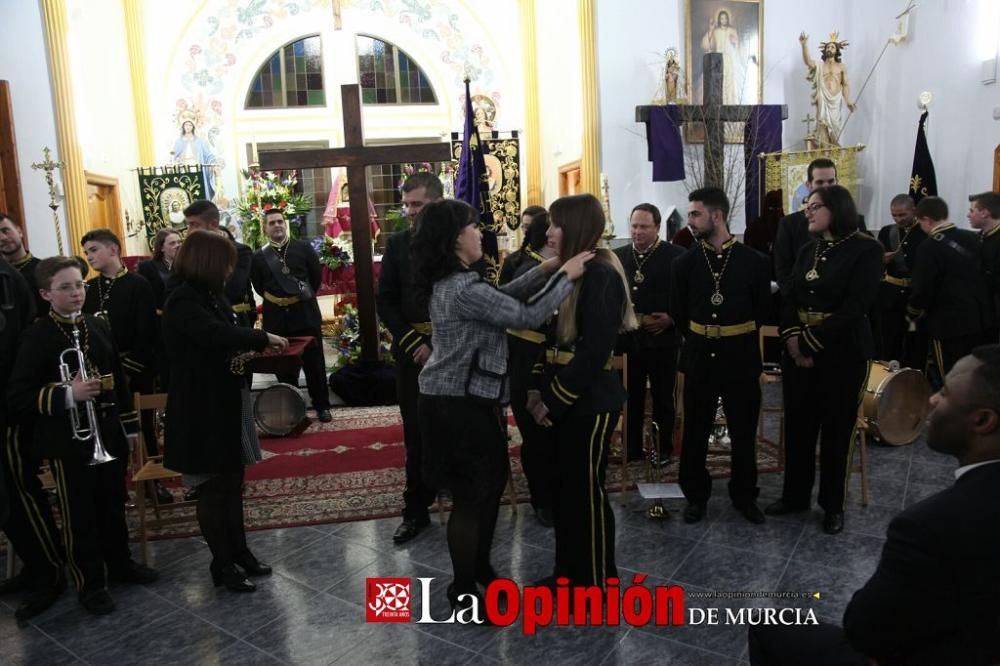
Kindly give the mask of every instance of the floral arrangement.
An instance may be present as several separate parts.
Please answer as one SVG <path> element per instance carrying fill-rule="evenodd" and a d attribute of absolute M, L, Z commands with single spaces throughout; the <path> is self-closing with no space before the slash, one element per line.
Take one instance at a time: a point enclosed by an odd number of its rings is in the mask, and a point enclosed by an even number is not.
<path fill-rule="evenodd" d="M 329 338 L 338 352 L 338 357 L 334 360 L 332 369 L 336 371 L 345 366 L 357 363 L 361 357 L 361 346 L 359 317 L 356 307 L 352 305 L 344 305 L 342 309 L 342 315 L 337 319 Z M 379 360 L 389 363 L 394 363 L 391 353 L 391 337 L 385 326 L 380 321 L 378 325 L 379 345 Z"/>
<path fill-rule="evenodd" d="M 353 261 L 350 253 L 352 249 L 349 241 L 342 235 L 336 238 L 328 235 L 314 238 L 311 242 L 313 248 L 319 256 L 320 262 L 330 270 L 335 270 L 342 267 L 351 265 Z"/>
<path fill-rule="evenodd" d="M 245 181 L 245 195 L 239 199 L 236 206 L 241 222 L 243 242 L 253 248 L 259 248 L 264 244 L 266 237 L 262 230 L 263 215 L 266 211 L 277 208 L 291 221 L 294 217 L 305 214 L 311 208 L 309 199 L 306 195 L 293 191 L 298 182 L 295 170 L 284 174 L 277 172 L 244 171 L 241 172 Z M 289 233 L 294 236 L 294 225 L 289 224 Z"/>

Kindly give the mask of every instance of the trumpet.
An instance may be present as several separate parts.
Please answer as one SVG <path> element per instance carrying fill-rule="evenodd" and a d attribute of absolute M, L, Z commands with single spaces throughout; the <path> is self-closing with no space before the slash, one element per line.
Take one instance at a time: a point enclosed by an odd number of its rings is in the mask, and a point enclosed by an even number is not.
<path fill-rule="evenodd" d="M 649 428 L 645 430 L 643 440 L 647 464 L 646 483 L 662 483 L 661 479 L 665 474 L 665 468 L 661 468 L 660 461 L 660 430 L 658 424 L 651 420 Z M 647 516 L 652 519 L 661 520 L 669 518 L 669 514 L 666 509 L 661 498 L 656 498 L 654 504 L 647 511 Z"/>
<path fill-rule="evenodd" d="M 93 455 L 88 465 L 96 465 L 105 463 L 115 460 L 114 456 L 110 455 L 105 448 L 101 439 L 98 419 L 94 401 L 90 399 L 84 403 L 83 418 L 81 418 L 80 408 L 74 400 L 70 409 L 70 416 L 73 433 L 73 439 L 79 441 L 93 441 Z M 89 380 L 86 368 L 86 360 L 80 344 L 80 334 L 78 329 L 74 328 L 73 333 L 73 346 L 66 349 L 59 355 L 59 370 L 62 384 L 71 390 L 73 378 L 69 363 L 66 355 L 75 356 L 79 370 L 79 378 L 83 381 Z"/>

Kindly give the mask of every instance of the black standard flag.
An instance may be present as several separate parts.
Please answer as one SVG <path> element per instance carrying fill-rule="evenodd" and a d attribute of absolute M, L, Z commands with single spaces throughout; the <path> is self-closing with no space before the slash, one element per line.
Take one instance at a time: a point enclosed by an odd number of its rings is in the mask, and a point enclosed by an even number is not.
<path fill-rule="evenodd" d="M 927 141 L 925 129 L 925 123 L 929 114 L 925 110 L 920 118 L 918 128 L 912 168 L 909 189 L 909 193 L 915 202 L 919 202 L 924 196 L 937 196 L 937 187 L 934 167 Z"/>

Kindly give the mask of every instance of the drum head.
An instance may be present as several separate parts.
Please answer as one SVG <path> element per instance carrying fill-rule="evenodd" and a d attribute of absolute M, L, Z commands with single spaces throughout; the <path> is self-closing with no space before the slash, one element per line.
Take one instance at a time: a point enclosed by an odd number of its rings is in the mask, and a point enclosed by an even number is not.
<path fill-rule="evenodd" d="M 254 405 L 254 417 L 258 426 L 264 433 L 275 436 L 286 436 L 293 432 L 305 418 L 306 406 L 302 396 L 296 388 L 287 384 L 277 384 L 266 389 L 259 394 Z"/>
<path fill-rule="evenodd" d="M 891 375 L 881 388 L 882 392 L 877 401 L 877 425 L 879 436 L 884 443 L 895 445 L 904 445 L 913 442 L 923 430 L 929 410 L 930 387 L 922 373 L 911 369 L 901 369 Z"/>

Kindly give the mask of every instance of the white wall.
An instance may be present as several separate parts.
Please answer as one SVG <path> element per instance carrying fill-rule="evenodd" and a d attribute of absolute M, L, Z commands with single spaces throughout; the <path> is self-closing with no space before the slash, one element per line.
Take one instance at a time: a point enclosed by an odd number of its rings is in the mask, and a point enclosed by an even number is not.
<path fill-rule="evenodd" d="M 582 154 L 582 79 L 580 73 L 580 49 L 577 0 L 535 0 L 538 73 L 538 94 L 541 136 L 539 144 L 542 178 L 541 188 L 544 205 L 548 205 L 559 196 L 559 167 L 580 159 Z"/>
<path fill-rule="evenodd" d="M 48 145 L 53 151 L 52 160 L 59 160 L 50 79 L 40 9 L 37 1 L 0 2 L 0 23 L 4 28 L 3 48 L 0 48 L 0 78 L 10 81 L 17 147 L 17 154 L 25 211 L 27 235 L 32 253 L 41 257 L 57 254 L 56 234 L 51 211 L 48 207 L 49 195 L 43 172 L 31 170 L 31 163 L 42 161 L 42 148 Z M 67 236 L 65 218 L 60 208 L 59 215 L 64 243 Z M 58 183 L 59 171 L 55 174 Z"/>
<path fill-rule="evenodd" d="M 967 193 L 988 189 L 991 183 L 993 149 L 1000 140 L 1000 123 L 991 119 L 992 108 L 1000 104 L 1000 85 L 982 86 L 979 82 L 979 57 L 974 53 L 984 41 L 1000 42 L 1000 19 L 997 0 L 942 0 L 919 4 L 911 23 L 911 40 L 899 47 L 890 47 L 862 96 L 859 111 L 846 126 L 843 144 L 865 143 L 860 169 L 863 180 L 860 210 L 879 225 L 887 222 L 884 210 L 891 196 L 907 189 L 918 117 L 916 97 L 921 90 L 931 90 L 938 98 L 932 107 L 929 140 L 937 171 L 940 194 L 950 201 L 954 210 L 965 210 Z M 634 122 L 634 106 L 650 103 L 658 89 L 664 50 L 672 45 L 684 54 L 684 3 L 680 0 L 598 0 L 598 29 L 602 135 L 602 166 L 609 177 L 611 209 L 617 235 L 625 235 L 629 208 L 643 200 L 665 207 L 686 205 L 686 191 L 682 183 L 653 183 L 646 152 L 645 126 Z M 835 3 L 794 0 L 766 0 L 764 40 L 764 104 L 786 103 L 790 114 L 783 128 L 784 149 L 801 149 L 805 128 L 801 121 L 812 108 L 798 41 L 800 31 L 809 33 L 811 52 L 835 30 L 850 43 L 844 54 L 852 90 L 856 96 L 888 36 L 894 32 L 896 15 L 906 3 L 843 0 Z M 733 219 L 733 231 L 744 231 L 744 216 L 741 210 Z"/>

